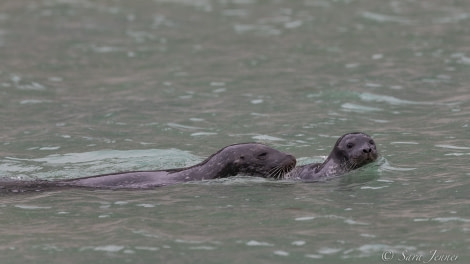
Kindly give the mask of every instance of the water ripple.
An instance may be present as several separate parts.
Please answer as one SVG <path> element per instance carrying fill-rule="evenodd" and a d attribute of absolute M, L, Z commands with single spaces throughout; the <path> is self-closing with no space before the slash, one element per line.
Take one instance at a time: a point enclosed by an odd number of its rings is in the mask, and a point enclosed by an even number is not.
<path fill-rule="evenodd" d="M 361 15 L 363 18 L 371 20 L 378 22 L 383 22 L 381 23 L 388 22 L 393 22 L 405 24 L 409 24 L 413 23 L 413 21 L 403 17 L 393 16 L 377 13 L 370 12 L 366 11 L 367 12 L 362 12 Z"/>
<path fill-rule="evenodd" d="M 407 100 L 403 100 L 392 96 L 380 95 L 369 93 L 361 93 L 360 96 L 361 99 L 368 102 L 372 102 L 387 103 L 391 105 L 406 105 L 410 104 L 421 105 L 429 105 L 434 103 L 428 102 L 420 102 Z"/>

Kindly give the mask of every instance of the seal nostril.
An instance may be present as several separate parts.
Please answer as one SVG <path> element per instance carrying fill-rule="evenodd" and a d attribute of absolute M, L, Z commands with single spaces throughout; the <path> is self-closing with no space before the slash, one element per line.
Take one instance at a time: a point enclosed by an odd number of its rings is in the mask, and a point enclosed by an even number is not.
<path fill-rule="evenodd" d="M 365 153 L 369 153 L 373 150 L 370 148 L 364 148 L 363 151 Z"/>

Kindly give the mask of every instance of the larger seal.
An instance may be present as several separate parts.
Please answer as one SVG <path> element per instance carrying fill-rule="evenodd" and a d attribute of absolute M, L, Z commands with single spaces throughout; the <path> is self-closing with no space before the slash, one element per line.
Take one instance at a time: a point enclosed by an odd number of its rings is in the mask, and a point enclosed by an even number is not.
<path fill-rule="evenodd" d="M 183 182 L 222 178 L 239 174 L 270 178 L 281 178 L 287 173 L 295 167 L 296 159 L 291 155 L 281 152 L 263 144 L 257 143 L 244 143 L 226 146 L 200 163 L 190 167 L 163 170 L 147 171 L 135 171 L 100 175 L 66 180 L 48 181 L 31 181 L 0 183 L 0 188 L 9 189 L 13 187 L 17 190 L 35 188 L 40 189 L 46 187 L 83 187 L 98 188 L 121 189 L 140 189 L 151 188 Z"/>
<path fill-rule="evenodd" d="M 378 156 L 377 148 L 373 139 L 367 134 L 360 132 L 353 133 L 349 133 L 342 136 L 337 140 L 331 152 L 323 163 L 314 163 L 296 167 L 284 177 L 287 178 L 305 181 L 316 181 L 335 176 L 338 176 L 368 164 L 376 160 Z"/>

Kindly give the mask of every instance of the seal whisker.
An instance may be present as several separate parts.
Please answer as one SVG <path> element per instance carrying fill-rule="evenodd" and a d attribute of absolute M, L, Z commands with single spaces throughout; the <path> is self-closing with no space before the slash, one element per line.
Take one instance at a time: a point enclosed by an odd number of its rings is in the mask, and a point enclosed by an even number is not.
<path fill-rule="evenodd" d="M 276 171 L 277 167 L 278 166 L 271 168 L 268 172 L 266 176 L 268 178 L 272 178 L 275 171 Z"/>
<path fill-rule="evenodd" d="M 270 170 L 267 177 L 269 178 L 278 179 L 276 180 L 284 179 L 284 176 L 296 165 L 292 166 L 294 165 L 285 166 L 279 165 L 277 166 L 276 166 Z"/>
<path fill-rule="evenodd" d="M 270 178 L 279 179 L 279 173 L 282 168 L 281 166 L 275 166 L 271 171 L 270 169 L 269 176 Z"/>
<path fill-rule="evenodd" d="M 284 175 L 284 179 L 295 179 L 299 173 L 297 169 L 295 168 L 294 168 L 288 172 Z"/>

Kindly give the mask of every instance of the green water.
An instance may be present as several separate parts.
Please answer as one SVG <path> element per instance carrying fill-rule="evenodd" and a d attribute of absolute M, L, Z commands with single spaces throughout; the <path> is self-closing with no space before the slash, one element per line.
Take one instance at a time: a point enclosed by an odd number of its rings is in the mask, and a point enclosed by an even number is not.
<path fill-rule="evenodd" d="M 329 1 L 245 0 L 2 0 L 0 6 L 0 177 L 12 179 L 47 179 L 70 178 L 126 170 L 174 168 L 194 164 L 224 146 L 237 142 L 259 141 L 296 156 L 301 164 L 323 159 L 339 136 L 350 131 L 363 131 L 374 137 L 381 155 L 379 162 L 364 169 L 325 183 L 276 182 L 244 177 L 177 185 L 145 191 L 118 191 L 73 189 L 23 193 L 0 193 L 0 263 L 383 263 L 422 263 L 429 260 L 433 253 L 456 256 L 453 261 L 438 259 L 427 263 L 468 263 L 470 259 L 470 174 L 468 163 L 470 152 L 470 3 L 466 1 L 388 1 L 358 0 Z"/>

